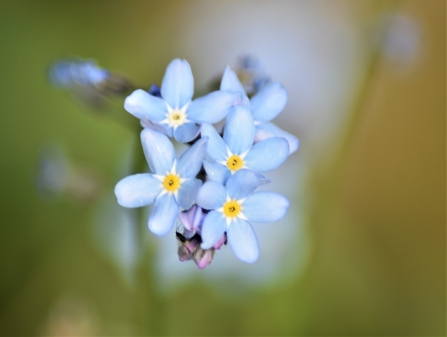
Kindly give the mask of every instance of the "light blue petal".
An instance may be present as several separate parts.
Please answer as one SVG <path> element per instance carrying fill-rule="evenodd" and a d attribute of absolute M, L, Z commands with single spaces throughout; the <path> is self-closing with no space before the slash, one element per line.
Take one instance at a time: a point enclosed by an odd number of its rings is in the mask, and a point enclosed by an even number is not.
<path fill-rule="evenodd" d="M 179 191 L 177 200 L 180 206 L 183 210 L 188 210 L 195 203 L 197 194 L 199 190 L 202 185 L 202 181 L 198 179 L 190 179 L 182 183 Z"/>
<path fill-rule="evenodd" d="M 237 219 L 236 222 L 231 223 L 227 230 L 227 234 L 228 242 L 230 245 L 237 258 L 245 262 L 250 263 L 254 263 L 258 259 L 259 255 L 259 248 L 256 236 L 252 227 L 249 222 L 241 219 Z"/>
<path fill-rule="evenodd" d="M 254 142 L 256 143 L 263 140 L 274 137 L 276 136 L 271 132 L 262 128 L 259 128 L 259 125 L 257 125 L 256 128 L 255 138 Z M 260 125 L 264 125 L 268 123 L 264 123 Z"/>
<path fill-rule="evenodd" d="M 226 185 L 227 193 L 231 199 L 241 199 L 246 197 L 257 188 L 260 184 L 259 178 L 256 173 L 250 170 L 245 169 L 241 169 L 229 178 Z"/>
<path fill-rule="evenodd" d="M 212 124 L 216 123 L 220 121 L 225 118 L 228 113 L 233 105 L 235 99 L 233 94 L 228 92 L 220 91 L 214 91 L 202 97 L 196 99 L 191 103 L 186 112 L 189 120 L 200 123 L 205 122 Z"/>
<path fill-rule="evenodd" d="M 284 217 L 290 204 L 288 200 L 283 196 L 277 193 L 271 192 L 262 191 L 253 193 L 245 200 L 242 206 L 242 211 L 249 221 L 256 222 L 271 222 L 276 221 Z"/>
<path fill-rule="evenodd" d="M 168 193 L 156 198 L 148 223 L 148 226 L 151 231 L 152 232 L 157 235 L 162 236 L 166 234 L 173 228 L 177 218 L 180 211 L 180 207 L 178 203 L 177 203 L 173 194 Z"/>
<path fill-rule="evenodd" d="M 145 156 L 151 170 L 153 173 L 162 175 L 166 174 L 166 172 L 171 170 L 175 157 L 175 151 L 173 145 L 167 136 L 159 132 L 149 128 L 145 128 L 141 133 L 141 139 Z"/>
<path fill-rule="evenodd" d="M 207 137 L 209 138 L 207 146 L 207 154 L 213 159 L 217 161 L 225 161 L 227 157 L 227 146 L 221 137 L 213 126 L 207 123 L 203 123 L 201 129 L 201 133 L 202 137 Z"/>
<path fill-rule="evenodd" d="M 271 123 L 262 123 L 256 127 L 256 134 L 255 138 L 264 138 L 265 140 L 265 136 L 260 135 L 261 133 L 265 134 L 270 133 L 274 136 L 279 137 L 285 138 L 288 141 L 289 145 L 289 154 L 293 153 L 294 152 L 298 149 L 299 145 L 299 140 L 293 135 L 283 130 L 277 126 Z M 267 132 L 263 133 L 263 131 Z"/>
<path fill-rule="evenodd" d="M 250 101 L 248 97 L 244 94 L 240 92 L 234 92 L 233 95 L 233 106 L 242 106 L 248 109 L 250 109 Z"/>
<path fill-rule="evenodd" d="M 161 124 L 163 128 L 164 127 L 166 131 L 167 132 L 161 132 L 167 135 L 169 137 L 173 137 L 173 133 L 174 131 L 173 127 L 170 126 L 166 124 Z M 157 130 L 157 128 L 155 128 L 153 129 Z"/>
<path fill-rule="evenodd" d="M 150 120 L 146 118 L 142 118 L 141 120 L 140 118 L 140 125 L 144 128 L 150 128 L 154 130 L 158 131 L 170 137 L 174 136 L 172 134 L 173 128 L 165 124 L 161 124 L 151 121 Z"/>
<path fill-rule="evenodd" d="M 266 122 L 271 120 L 277 116 L 284 108 L 286 104 L 287 100 L 287 93 L 285 89 L 279 82 L 274 82 L 267 85 L 257 94 L 251 98 L 251 110 L 253 114 L 254 120 L 262 122 Z"/>
<path fill-rule="evenodd" d="M 203 184 L 198 193 L 196 201 L 199 206 L 205 209 L 210 210 L 221 208 L 224 203 L 226 199 L 226 192 L 224 187 L 220 184 L 216 182 L 212 181 L 208 181 Z"/>
<path fill-rule="evenodd" d="M 174 59 L 168 66 L 161 85 L 161 96 L 169 105 L 173 109 L 181 108 L 192 99 L 194 91 L 194 81 L 191 69 L 189 64 L 186 60 Z"/>
<path fill-rule="evenodd" d="M 178 127 L 174 132 L 174 137 L 177 141 L 181 143 L 185 143 L 189 142 L 195 138 L 198 134 L 200 130 L 199 126 L 192 122 L 188 122 Z"/>
<path fill-rule="evenodd" d="M 136 90 L 130 95 L 125 99 L 124 106 L 125 110 L 140 119 L 145 118 L 150 120 L 154 122 L 158 122 L 164 119 L 167 112 L 167 108 L 165 102 L 161 98 L 153 96 L 141 89 Z"/>
<path fill-rule="evenodd" d="M 202 163 L 205 157 L 206 152 L 206 148 L 208 140 L 208 137 L 203 137 L 197 141 L 181 155 L 178 161 L 177 166 L 177 171 L 181 178 L 191 178 L 195 177 L 202 167 Z"/>
<path fill-rule="evenodd" d="M 210 162 L 206 160 L 203 163 L 207 176 L 210 180 L 217 182 L 223 185 L 227 182 L 231 175 L 229 169 L 225 166 L 219 163 L 215 162 Z"/>
<path fill-rule="evenodd" d="M 216 211 L 212 211 L 207 214 L 203 222 L 202 227 L 201 234 L 202 240 L 201 249 L 208 249 L 210 248 L 221 239 L 226 229 L 226 223 L 225 219 L 221 213 Z"/>
<path fill-rule="evenodd" d="M 151 204 L 155 198 L 162 190 L 162 186 L 159 180 L 155 178 L 150 174 L 146 173 L 147 174 L 138 174 L 129 176 L 124 178 L 117 183 L 115 187 L 115 194 L 120 205 L 125 207 L 132 208 L 144 206 Z"/>
<path fill-rule="evenodd" d="M 228 66 L 225 69 L 222 79 L 220 87 L 220 90 L 232 92 L 240 92 L 244 94 L 246 97 L 246 93 L 236 73 Z"/>
<path fill-rule="evenodd" d="M 276 168 L 282 164 L 289 155 L 289 146 L 287 140 L 283 138 L 278 137 L 274 137 L 259 142 L 254 145 L 250 150 L 244 160 L 245 164 L 248 168 L 258 172 L 265 172 Z"/>
<path fill-rule="evenodd" d="M 262 175 L 258 173 L 256 173 L 257 178 L 259 179 L 259 183 L 260 185 L 264 185 L 270 183 L 271 181 L 272 180 L 268 178 L 263 175 Z"/>
<path fill-rule="evenodd" d="M 228 114 L 225 127 L 223 138 L 228 147 L 233 154 L 241 154 L 250 148 L 253 144 L 254 139 L 255 135 L 255 127 L 252 115 L 249 110 L 241 106 L 239 106 L 232 109 L 232 111 Z"/>

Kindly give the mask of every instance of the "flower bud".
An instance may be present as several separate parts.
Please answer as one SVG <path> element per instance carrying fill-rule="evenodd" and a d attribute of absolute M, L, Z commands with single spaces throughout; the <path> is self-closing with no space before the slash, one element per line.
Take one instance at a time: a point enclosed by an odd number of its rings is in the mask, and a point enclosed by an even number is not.
<path fill-rule="evenodd" d="M 194 252 L 193 256 L 194 260 L 196 263 L 199 269 L 202 269 L 209 265 L 212 261 L 214 256 L 215 251 L 213 248 L 211 249 L 204 250 L 200 248 L 199 248 Z"/>
<path fill-rule="evenodd" d="M 221 248 L 222 246 L 223 245 L 227 243 L 227 237 L 225 232 L 222 237 L 215 243 L 217 244 L 214 244 L 213 249 L 217 250 Z"/>

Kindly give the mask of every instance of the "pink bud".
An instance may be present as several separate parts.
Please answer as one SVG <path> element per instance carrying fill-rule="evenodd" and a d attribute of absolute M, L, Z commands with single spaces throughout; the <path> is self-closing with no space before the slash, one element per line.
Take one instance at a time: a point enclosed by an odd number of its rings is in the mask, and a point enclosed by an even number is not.
<path fill-rule="evenodd" d="M 198 248 L 193 255 L 194 260 L 196 263 L 199 269 L 202 269 L 209 265 L 212 261 L 214 256 L 214 249 L 203 250 L 200 248 Z"/>
<path fill-rule="evenodd" d="M 200 236 L 196 235 L 194 235 L 191 239 L 187 239 L 180 233 L 176 232 L 176 236 L 178 245 L 178 252 L 179 260 L 183 262 L 183 261 L 187 261 L 192 259 L 194 253 L 200 245 L 201 241 L 201 240 Z"/>
<path fill-rule="evenodd" d="M 213 249 L 219 250 L 222 246 L 223 245 L 227 243 L 227 237 L 225 232 L 222 237 L 214 244 Z"/>

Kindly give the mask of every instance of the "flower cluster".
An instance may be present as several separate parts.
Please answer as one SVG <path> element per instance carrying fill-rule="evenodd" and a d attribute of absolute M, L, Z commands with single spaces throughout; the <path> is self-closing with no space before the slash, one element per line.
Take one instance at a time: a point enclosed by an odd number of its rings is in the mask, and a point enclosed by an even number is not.
<path fill-rule="evenodd" d="M 165 235 L 175 227 L 178 244 L 178 254 L 181 261 L 194 260 L 199 268 L 204 268 L 212 261 L 215 251 L 228 243 L 238 259 L 249 263 L 255 262 L 259 255 L 258 243 L 252 226 L 252 222 L 271 222 L 281 219 L 289 207 L 289 200 L 277 193 L 255 190 L 270 181 L 261 174 L 279 167 L 298 146 L 298 139 L 269 122 L 283 110 L 287 100 L 287 93 L 282 85 L 269 79 L 264 81 L 259 90 L 248 96 L 236 73 L 229 66 L 225 69 L 219 90 L 193 100 L 194 80 L 188 61 L 175 59 L 168 66 L 160 87 L 154 86 L 148 91 L 138 89 L 125 99 L 124 108 L 139 119 L 142 126 L 141 139 L 145 156 L 151 172 L 132 175 L 124 178 L 114 187 L 119 205 L 131 208 L 154 204 L 148 222 L 149 230 L 158 235 Z M 190 146 L 178 159 L 170 138 Z M 223 129 L 212 125 L 225 120 Z"/>

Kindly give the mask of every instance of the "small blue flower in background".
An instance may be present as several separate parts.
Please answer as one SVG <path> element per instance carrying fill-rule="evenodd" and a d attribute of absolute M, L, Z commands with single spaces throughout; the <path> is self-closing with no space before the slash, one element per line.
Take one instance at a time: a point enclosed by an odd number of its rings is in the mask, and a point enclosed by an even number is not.
<path fill-rule="evenodd" d="M 223 138 L 218 134 L 214 127 L 207 123 L 203 123 L 200 135 L 209 137 L 207 148 L 207 153 L 215 162 L 204 161 L 204 166 L 209 178 L 224 184 L 230 175 L 243 168 L 247 168 L 256 172 L 267 172 L 281 165 L 289 155 L 289 146 L 286 139 L 279 137 L 272 137 L 253 144 L 256 131 L 252 115 L 246 107 L 242 106 L 238 106 L 233 108 L 227 117 L 224 131 Z"/>
<path fill-rule="evenodd" d="M 49 68 L 49 78 L 53 85 L 59 88 L 66 90 L 76 97 L 80 101 L 92 108 L 101 109 L 106 106 L 107 98 L 114 97 L 118 97 L 128 93 L 133 86 L 125 77 L 105 69 L 98 66 L 95 61 L 89 60 L 80 60 L 75 58 L 56 62 Z"/>
<path fill-rule="evenodd" d="M 204 137 L 197 141 L 176 160 L 174 146 L 164 134 L 146 127 L 141 133 L 141 137 L 144 153 L 150 169 L 153 174 L 145 173 L 128 176 L 116 184 L 115 191 L 119 204 L 125 207 L 132 208 L 145 206 L 154 203 L 153 209 L 148 222 L 149 229 L 154 233 L 161 236 L 167 234 L 174 226 L 180 211 L 189 209 L 193 205 L 198 190 L 202 184 L 200 180 L 195 178 L 201 168 L 208 139 Z"/>
<path fill-rule="evenodd" d="M 53 65 L 53 66 L 50 70 L 50 79 L 56 86 L 66 87 L 74 85 L 96 85 L 106 80 L 109 76 L 110 72 L 101 68 L 93 61 L 89 60 L 85 61 L 68 60 L 66 61 L 61 61 Z"/>
<path fill-rule="evenodd" d="M 125 101 L 124 107 L 127 111 L 141 120 L 149 119 L 152 122 L 163 126 L 167 135 L 175 138 L 178 142 L 185 143 L 194 139 L 199 133 L 201 123 L 206 122 L 212 124 L 221 121 L 228 113 L 230 108 L 234 105 L 235 95 L 227 91 L 216 91 L 191 101 L 194 91 L 194 81 L 191 69 L 189 63 L 185 60 L 175 59 L 168 66 L 162 82 L 160 91 L 161 97 L 154 96 L 141 89 L 134 91 Z"/>
<path fill-rule="evenodd" d="M 273 137 L 284 137 L 289 143 L 289 150 L 291 154 L 299 148 L 299 142 L 297 138 L 291 134 L 281 129 L 272 123 L 268 123 L 277 116 L 285 107 L 287 100 L 287 93 L 284 87 L 279 82 L 271 82 L 262 86 L 261 90 L 254 95 L 246 106 L 251 110 L 256 128 L 256 133 L 255 140 L 258 141 Z M 220 90 L 234 93 L 239 92 L 246 96 L 246 91 L 234 71 L 228 67 L 226 67 L 221 83 Z"/>
<path fill-rule="evenodd" d="M 284 217 L 289 206 L 288 200 L 279 194 L 271 192 L 252 192 L 259 186 L 260 182 L 256 174 L 249 170 L 243 169 L 238 171 L 228 179 L 225 187 L 214 181 L 207 181 L 200 189 L 197 196 L 197 204 L 201 207 L 210 211 L 203 221 L 201 233 L 202 241 L 201 248 L 206 250 L 214 246 L 222 237 L 226 233 L 228 241 L 237 258 L 248 263 L 254 263 L 259 258 L 259 249 L 256 236 L 250 222 L 274 222 Z"/>
<path fill-rule="evenodd" d="M 243 86 L 247 95 L 252 95 L 259 91 L 266 85 L 272 82 L 272 80 L 270 76 L 265 70 L 259 59 L 253 55 L 248 54 L 240 57 L 238 60 L 236 70 L 241 83 Z"/>

